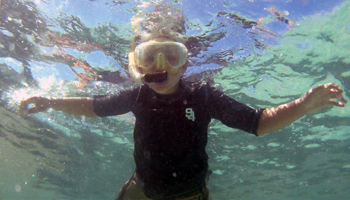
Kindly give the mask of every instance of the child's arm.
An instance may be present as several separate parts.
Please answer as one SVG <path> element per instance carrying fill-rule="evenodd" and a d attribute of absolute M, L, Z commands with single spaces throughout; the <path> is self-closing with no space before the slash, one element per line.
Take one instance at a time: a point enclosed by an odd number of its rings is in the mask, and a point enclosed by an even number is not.
<path fill-rule="evenodd" d="M 259 135 L 275 131 L 280 129 L 300 118 L 305 115 L 319 110 L 324 107 L 329 106 L 333 106 L 344 107 L 347 100 L 342 96 L 343 90 L 339 86 L 333 83 L 329 83 L 327 84 L 318 86 L 309 90 L 304 96 L 291 102 L 284 104 L 278 106 L 264 110 L 260 118 L 257 134 Z M 339 99 L 337 101 L 331 99 Z"/>
<path fill-rule="evenodd" d="M 20 103 L 19 109 L 20 113 L 34 113 L 46 111 L 47 109 L 52 108 L 56 110 L 62 111 L 66 113 L 73 114 L 79 116 L 83 115 L 89 117 L 95 117 L 97 116 L 94 112 L 93 104 L 94 98 L 78 97 L 69 98 L 71 97 L 61 98 L 50 98 L 50 99 L 42 97 L 32 97 L 30 98 L 25 100 Z M 31 109 L 27 106 L 31 104 L 35 105 Z"/>

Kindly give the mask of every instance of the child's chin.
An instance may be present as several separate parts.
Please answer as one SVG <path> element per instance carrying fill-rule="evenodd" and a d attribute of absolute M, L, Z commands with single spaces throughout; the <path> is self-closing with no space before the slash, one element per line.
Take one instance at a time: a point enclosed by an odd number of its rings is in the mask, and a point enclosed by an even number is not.
<path fill-rule="evenodd" d="M 168 89 L 167 90 L 166 83 L 162 84 L 155 84 L 153 88 L 154 91 L 160 94 L 166 94 Z"/>

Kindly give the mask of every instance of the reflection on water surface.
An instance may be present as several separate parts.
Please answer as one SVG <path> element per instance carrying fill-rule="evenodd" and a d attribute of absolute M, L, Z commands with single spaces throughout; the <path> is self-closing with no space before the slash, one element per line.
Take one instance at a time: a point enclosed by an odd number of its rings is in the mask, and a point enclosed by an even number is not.
<path fill-rule="evenodd" d="M 90 119 L 76 117 L 53 111 L 30 116 L 21 116 L 17 113 L 18 101 L 31 95 L 54 96 L 89 96 L 96 94 L 113 93 L 131 84 L 128 74 L 126 57 L 132 33 L 129 19 L 148 4 L 143 1 L 36 1 L 0 0 L 0 105 L 0 199 L 112 199 L 124 182 L 129 179 L 134 169 L 132 132 L 134 119 L 131 114 L 107 118 Z M 190 53 L 192 64 L 186 78 L 203 78 L 211 81 L 232 97 L 253 107 L 269 107 L 299 97 L 311 87 L 321 83 L 334 82 L 342 86 L 349 100 L 350 76 L 350 51 L 349 17 L 350 1 L 320 1 L 316 3 L 309 1 L 253 1 L 221 1 L 216 3 L 184 0 L 174 4 L 187 14 L 187 33 L 195 43 Z M 216 121 L 211 122 L 207 151 L 210 157 L 210 167 L 213 171 L 209 185 L 213 199 L 248 198 L 256 199 L 265 198 L 273 199 L 304 198 L 346 199 L 349 195 L 348 185 L 350 173 L 349 141 L 349 109 L 332 108 L 323 110 L 313 115 L 308 115 L 277 133 L 258 138 L 226 127 Z"/>

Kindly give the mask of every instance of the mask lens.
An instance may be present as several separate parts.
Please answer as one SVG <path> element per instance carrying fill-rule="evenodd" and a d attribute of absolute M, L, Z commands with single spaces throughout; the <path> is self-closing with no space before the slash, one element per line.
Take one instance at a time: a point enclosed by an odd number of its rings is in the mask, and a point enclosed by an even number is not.
<path fill-rule="evenodd" d="M 139 45 L 135 50 L 135 61 L 136 65 L 137 65 L 143 68 L 150 68 L 154 64 L 155 58 L 153 54 L 149 51 L 150 50 Z"/>
<path fill-rule="evenodd" d="M 179 64 L 179 62 L 184 55 L 183 56 L 183 52 L 181 52 L 181 49 L 172 47 L 173 48 L 168 48 L 166 52 L 165 51 L 165 55 L 166 59 L 171 66 L 178 66 Z"/>
<path fill-rule="evenodd" d="M 150 68 L 154 66 L 157 59 L 157 57 L 160 53 L 164 55 L 167 62 L 170 66 L 171 67 L 178 67 L 186 63 L 187 57 L 187 49 L 183 44 L 176 42 L 147 42 L 137 46 L 135 50 L 135 60 L 137 65 L 143 68 Z"/>
<path fill-rule="evenodd" d="M 147 68 L 152 67 L 152 64 L 153 66 L 156 58 L 156 54 L 154 54 L 154 52 L 149 49 L 146 48 L 144 51 L 142 59 L 139 61 Z"/>

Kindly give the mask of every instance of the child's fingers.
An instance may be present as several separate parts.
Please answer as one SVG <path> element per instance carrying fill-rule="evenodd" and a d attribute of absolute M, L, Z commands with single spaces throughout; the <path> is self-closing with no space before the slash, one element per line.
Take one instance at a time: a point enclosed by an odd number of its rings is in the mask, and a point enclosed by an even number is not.
<path fill-rule="evenodd" d="M 340 91 L 343 91 L 341 87 L 334 83 L 328 83 L 323 85 L 325 86 L 323 87 L 327 88 L 331 88 L 336 89 Z"/>
<path fill-rule="evenodd" d="M 35 103 L 37 98 L 35 97 L 33 97 L 22 101 L 21 102 L 19 106 L 19 112 L 23 114 L 25 114 L 29 113 L 29 109 L 28 108 L 29 104 L 31 104 Z"/>
<path fill-rule="evenodd" d="M 323 84 L 323 88 L 330 89 L 332 91 L 336 91 L 342 93 L 343 93 L 343 89 L 341 87 L 334 83 L 329 83 L 324 85 Z"/>
<path fill-rule="evenodd" d="M 39 100 L 43 98 L 42 97 L 38 97 L 34 96 L 36 97 L 32 97 L 26 100 L 27 104 L 35 104 L 39 102 L 41 101 Z"/>
<path fill-rule="evenodd" d="M 341 102 L 330 100 L 329 103 L 331 105 L 341 107 L 345 107 L 345 104 Z"/>
<path fill-rule="evenodd" d="M 37 108 L 38 107 L 36 107 L 28 109 L 28 113 L 31 114 L 35 113 L 40 112 Z"/>
<path fill-rule="evenodd" d="M 33 114 L 31 113 L 36 113 L 46 111 L 48 108 L 48 106 L 44 104 L 35 104 L 35 107 L 28 109 L 28 113 Z"/>
<path fill-rule="evenodd" d="M 319 85 L 314 88 L 310 89 L 308 92 L 308 94 L 317 93 L 322 95 L 323 92 L 323 95 L 332 95 L 331 93 L 339 92 L 342 93 L 343 91 L 339 86 L 333 83 L 329 83 L 327 84 Z"/>
<path fill-rule="evenodd" d="M 331 98 L 335 98 L 344 103 L 348 102 L 347 101 L 342 94 L 343 92 L 344 91 L 340 88 L 341 90 L 336 89 L 332 88 L 333 89 L 330 89 L 331 94 Z"/>
<path fill-rule="evenodd" d="M 331 98 L 335 98 L 342 102 L 342 103 L 346 103 L 347 101 L 342 94 L 344 91 L 341 87 L 334 83 L 330 83 L 323 85 L 323 88 L 325 88 L 327 92 L 328 90 L 330 95 L 329 97 Z"/>
<path fill-rule="evenodd" d="M 41 97 L 31 97 L 21 102 L 19 108 L 19 112 L 22 114 L 30 114 L 39 112 L 43 111 L 47 109 L 47 106 L 43 105 L 42 102 L 43 98 Z M 30 104 L 32 104 L 35 106 L 31 108 L 29 108 L 29 106 Z"/>
<path fill-rule="evenodd" d="M 347 101 L 342 94 L 336 94 L 336 97 L 334 98 L 336 98 L 343 103 L 347 103 Z"/>
<path fill-rule="evenodd" d="M 329 103 L 331 105 L 340 107 L 344 107 L 346 105 L 343 103 L 347 103 L 347 101 L 342 94 L 344 92 L 342 88 L 339 86 L 333 83 L 329 83 L 331 84 L 326 84 L 327 88 L 331 89 L 330 90 L 331 98 L 335 98 L 339 100 L 339 101 L 330 100 Z"/>
<path fill-rule="evenodd" d="M 22 101 L 19 106 L 19 113 L 24 114 L 28 112 L 28 105 L 27 101 Z"/>

